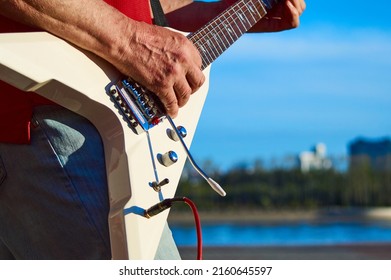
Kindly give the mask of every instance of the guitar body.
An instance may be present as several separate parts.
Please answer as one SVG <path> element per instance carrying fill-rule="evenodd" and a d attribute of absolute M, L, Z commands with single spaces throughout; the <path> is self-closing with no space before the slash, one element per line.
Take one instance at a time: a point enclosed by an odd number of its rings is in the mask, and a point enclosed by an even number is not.
<path fill-rule="evenodd" d="M 104 144 L 110 203 L 109 225 L 113 259 L 153 259 L 168 215 L 168 210 L 148 219 L 143 216 L 145 210 L 163 200 L 174 196 L 187 155 L 181 143 L 173 141 L 167 134 L 172 125 L 166 119 L 146 132 L 136 133 L 122 117 L 127 114 L 127 106 L 123 111 L 122 105 L 127 102 L 126 90 L 118 89 L 123 95 L 120 100 L 115 106 L 108 92 L 116 98 L 118 90 L 111 90 L 111 85 L 122 78 L 120 73 L 108 63 L 92 54 L 78 49 L 66 42 L 45 32 L 0 34 L 0 79 L 22 90 L 35 92 L 89 119 L 99 131 Z M 175 120 L 176 125 L 185 127 L 188 135 L 184 140 L 187 147 L 191 144 L 208 90 L 209 65 L 240 37 L 266 15 L 268 10 L 282 0 L 239 0 L 196 32 L 190 34 L 188 38 L 198 50 L 202 59 L 202 68 L 206 77 L 206 82 L 191 98 Z M 161 165 L 157 159 L 172 150 L 178 154 L 178 162 L 168 167 Z M 221 187 L 196 166 L 189 154 L 190 161 L 198 172 L 208 181 L 209 185 L 221 195 L 226 195 Z M 153 188 L 153 182 L 168 181 L 170 182 L 157 191 Z M 121 114 L 116 106 L 122 108 Z"/>
<path fill-rule="evenodd" d="M 100 133 L 104 146 L 110 205 L 110 213 L 108 218 L 113 259 L 153 259 L 155 255 L 169 211 L 165 211 L 149 219 L 143 216 L 144 210 L 166 198 L 172 198 L 175 194 L 185 161 L 186 155 L 180 143 L 168 137 L 167 132 L 171 127 L 167 119 L 149 130 L 150 142 L 145 132 L 137 134 L 132 130 L 110 98 L 107 87 L 121 78 L 121 74 L 111 65 L 92 54 L 78 49 L 65 41 L 45 32 L 17 33 L 0 34 L 0 79 L 22 90 L 35 92 L 87 118 L 93 123 Z M 188 134 L 184 141 L 190 147 L 208 90 L 208 81 L 198 92 L 192 95 L 187 105 L 181 109 L 175 123 L 187 129 Z M 179 161 L 168 167 L 163 166 L 157 159 L 158 155 L 164 154 L 171 150 L 176 151 Z M 150 184 L 156 180 L 156 173 L 160 180 L 169 179 L 169 183 L 163 186 L 160 191 L 155 191 Z M 209 73 L 209 67 L 203 70 L 206 77 Z"/>

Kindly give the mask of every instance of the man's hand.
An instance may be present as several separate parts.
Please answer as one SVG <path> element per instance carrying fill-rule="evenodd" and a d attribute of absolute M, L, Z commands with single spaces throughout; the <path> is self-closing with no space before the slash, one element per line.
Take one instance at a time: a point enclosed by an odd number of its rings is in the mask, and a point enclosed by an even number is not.
<path fill-rule="evenodd" d="M 179 108 L 184 106 L 190 98 L 191 94 L 198 90 L 204 82 L 205 78 L 201 70 L 202 61 L 199 52 L 189 40 L 182 34 L 157 26 L 153 26 L 141 23 L 136 23 L 130 27 L 129 37 L 125 36 L 126 40 L 120 57 L 114 65 L 124 74 L 129 76 L 156 94 L 162 102 L 165 107 L 168 114 L 173 117 L 177 115 Z M 133 28 L 137 29 L 136 33 Z"/>
<path fill-rule="evenodd" d="M 298 27 L 300 23 L 300 17 L 306 8 L 306 4 L 304 0 L 284 0 L 281 4 L 276 6 L 258 23 L 251 29 L 251 32 L 274 32 L 292 29 Z"/>

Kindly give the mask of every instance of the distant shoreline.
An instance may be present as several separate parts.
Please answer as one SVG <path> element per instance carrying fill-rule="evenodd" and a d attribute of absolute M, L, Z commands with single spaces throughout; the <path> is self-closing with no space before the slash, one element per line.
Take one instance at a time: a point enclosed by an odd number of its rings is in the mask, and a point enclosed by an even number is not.
<path fill-rule="evenodd" d="M 260 246 L 242 247 L 238 246 L 214 247 L 203 247 L 203 259 L 208 260 L 391 260 L 391 243 L 376 243 L 368 244 L 352 244 L 336 245 L 314 246 Z M 185 246 L 178 248 L 183 260 L 195 259 L 196 255 L 196 247 Z"/>
<path fill-rule="evenodd" d="M 283 210 L 263 211 L 259 210 L 255 211 L 239 211 L 209 212 L 201 211 L 199 214 L 202 223 L 212 223 L 216 222 L 223 223 L 236 223 L 240 224 L 253 223 L 283 223 L 306 222 L 332 222 L 337 221 L 341 222 L 371 220 L 387 220 L 391 221 L 391 207 L 380 207 L 378 208 L 334 208 L 318 210 Z M 178 212 L 173 209 L 170 213 L 168 220 L 170 224 L 182 224 L 193 223 L 193 216 L 190 210 Z"/>
<path fill-rule="evenodd" d="M 373 243 L 331 244 L 324 245 L 266 246 L 205 246 L 203 249 L 203 255 L 205 260 L 391 260 L 391 243 L 383 242 L 375 242 Z M 270 211 L 256 211 L 200 212 L 201 224 L 221 223 L 239 224 L 284 224 L 304 222 L 311 223 L 345 222 L 380 221 L 391 221 L 391 207 L 385 207 L 383 208 L 348 208 L 344 209 L 338 208 L 334 208 L 318 210 L 292 210 Z M 191 211 L 172 211 L 169 216 L 169 225 L 194 225 L 194 220 Z M 195 259 L 196 255 L 196 248 L 192 246 L 179 246 L 178 248 L 183 260 Z"/>

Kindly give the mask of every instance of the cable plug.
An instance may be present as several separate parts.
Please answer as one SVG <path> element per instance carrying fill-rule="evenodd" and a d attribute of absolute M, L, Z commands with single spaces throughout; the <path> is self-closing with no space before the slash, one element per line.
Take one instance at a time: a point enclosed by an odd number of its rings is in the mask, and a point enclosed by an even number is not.
<path fill-rule="evenodd" d="M 164 200 L 152 206 L 144 211 L 144 217 L 148 218 L 148 219 L 158 214 L 171 207 L 173 202 L 173 199 L 164 199 Z"/>

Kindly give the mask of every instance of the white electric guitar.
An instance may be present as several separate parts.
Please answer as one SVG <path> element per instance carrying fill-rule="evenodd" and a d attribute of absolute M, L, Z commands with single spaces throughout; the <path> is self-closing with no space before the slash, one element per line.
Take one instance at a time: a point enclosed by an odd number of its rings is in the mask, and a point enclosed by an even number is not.
<path fill-rule="evenodd" d="M 174 197 L 175 193 L 185 161 L 189 157 L 195 168 L 220 195 L 225 194 L 221 187 L 204 173 L 194 162 L 187 149 L 191 144 L 208 90 L 208 81 L 190 99 L 187 105 L 181 109 L 175 121 L 179 129 L 165 113 L 153 95 L 135 82 L 122 76 L 114 67 L 91 53 L 82 50 L 46 32 L 34 33 L 16 33 L 0 34 L 0 79 L 22 90 L 35 92 L 89 119 L 100 132 L 104 145 L 109 191 L 110 208 L 109 223 L 112 255 L 112 259 L 153 259 L 169 212 L 165 211 L 150 218 L 146 217 L 146 210 L 165 199 Z M 240 0 L 198 31 L 187 36 L 201 53 L 203 63 L 202 67 L 206 78 L 209 73 L 209 65 L 244 33 L 263 17 L 278 0 Z"/>

